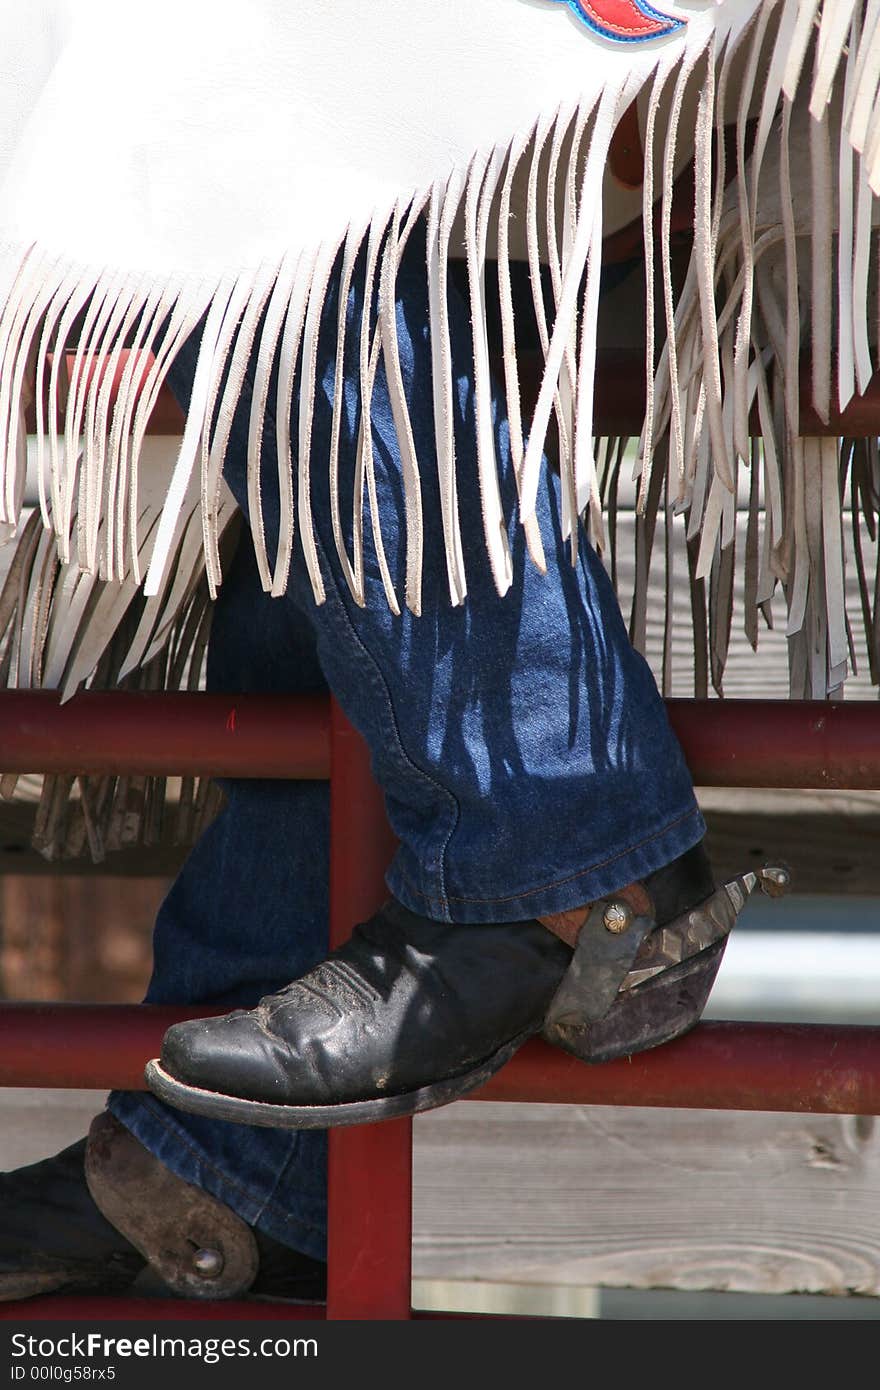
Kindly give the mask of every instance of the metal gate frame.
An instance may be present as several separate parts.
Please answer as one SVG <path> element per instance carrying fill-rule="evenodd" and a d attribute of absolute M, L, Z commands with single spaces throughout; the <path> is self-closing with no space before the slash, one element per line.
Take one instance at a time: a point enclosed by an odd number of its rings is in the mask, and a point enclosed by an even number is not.
<path fill-rule="evenodd" d="M 338 945 L 385 897 L 384 875 L 394 844 L 365 744 L 333 699 L 249 695 L 84 693 L 62 705 L 50 692 L 0 693 L 0 767 L 9 772 L 329 778 L 331 795 L 331 942 Z M 470 1099 L 880 1115 L 880 1026 L 704 1022 L 685 1037 L 629 1059 L 589 1066 L 535 1039 Z M 329 1132 L 328 1297 L 326 1307 L 252 1302 L 50 1296 L 0 1305 L 0 1319 L 170 1319 L 399 1320 L 422 1316 L 411 1307 L 411 1120 L 397 1120 Z M 880 705 L 873 703 L 669 700 L 666 706 L 697 786 L 880 789 Z M 0 1003 L 0 1086 L 143 1089 L 143 1069 L 172 1021 L 213 1012 L 148 1006 Z"/>

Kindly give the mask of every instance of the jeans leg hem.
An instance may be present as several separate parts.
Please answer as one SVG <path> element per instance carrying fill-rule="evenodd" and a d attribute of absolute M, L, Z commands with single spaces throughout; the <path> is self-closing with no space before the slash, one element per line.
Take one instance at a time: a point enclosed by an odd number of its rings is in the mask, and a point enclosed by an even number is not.
<path fill-rule="evenodd" d="M 106 1106 L 156 1158 L 183 1180 L 202 1188 L 230 1208 L 249 1225 L 292 1249 L 317 1260 L 326 1259 L 326 1234 L 318 1226 L 291 1215 L 271 1202 L 271 1198 L 247 1187 L 216 1164 L 167 1107 L 150 1097 L 112 1091 Z"/>
<path fill-rule="evenodd" d="M 531 919 L 583 905 L 640 879 L 669 863 L 701 840 L 705 833 L 705 823 L 697 805 L 693 802 L 688 808 L 666 820 L 660 828 L 645 835 L 633 844 L 610 851 L 602 860 L 587 867 L 574 867 L 568 872 L 560 870 L 552 883 L 493 898 L 449 894 L 442 903 L 423 894 L 402 874 L 396 861 L 388 875 L 388 885 L 395 898 L 411 911 L 440 920 L 464 924 L 484 924 Z"/>

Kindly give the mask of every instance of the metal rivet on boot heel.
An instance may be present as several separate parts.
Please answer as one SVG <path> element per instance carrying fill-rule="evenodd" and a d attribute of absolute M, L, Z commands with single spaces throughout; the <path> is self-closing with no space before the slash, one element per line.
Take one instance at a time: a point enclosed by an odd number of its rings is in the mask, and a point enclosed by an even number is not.
<path fill-rule="evenodd" d="M 196 1251 L 192 1259 L 193 1268 L 197 1274 L 206 1279 L 215 1279 L 222 1273 L 225 1263 L 222 1253 L 216 1249 L 204 1248 Z"/>
<path fill-rule="evenodd" d="M 613 901 L 606 906 L 603 919 L 604 926 L 610 933 L 621 934 L 628 930 L 634 918 L 633 910 L 627 903 L 620 901 Z"/>

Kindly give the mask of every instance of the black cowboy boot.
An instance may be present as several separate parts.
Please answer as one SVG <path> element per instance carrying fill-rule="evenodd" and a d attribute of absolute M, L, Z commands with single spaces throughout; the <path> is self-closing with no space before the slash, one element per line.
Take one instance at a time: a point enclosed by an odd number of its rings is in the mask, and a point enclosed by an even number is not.
<path fill-rule="evenodd" d="M 137 1277 L 149 1267 L 169 1295 L 202 1300 L 254 1296 L 314 1302 L 325 1298 L 325 1266 L 255 1231 L 216 1198 L 177 1177 L 107 1111 L 94 1119 L 88 1136 L 49 1159 L 0 1175 L 0 1302 L 56 1292 L 118 1295 L 130 1290 Z"/>
<path fill-rule="evenodd" d="M 600 1061 L 660 1044 L 684 1032 L 698 1022 L 717 972 L 728 934 L 747 896 L 760 883 L 769 892 L 786 891 L 787 871 L 774 869 L 744 876 L 716 892 L 704 846 L 698 845 L 668 866 L 597 903 L 539 920 L 489 925 L 450 925 L 419 916 L 391 900 L 323 963 L 252 1010 L 174 1025 L 166 1034 L 160 1059 L 147 1065 L 147 1084 L 163 1100 L 184 1110 L 248 1124 L 297 1128 L 339 1126 L 410 1114 L 450 1102 L 488 1080 L 530 1036 L 539 1035 L 588 1061 Z"/>

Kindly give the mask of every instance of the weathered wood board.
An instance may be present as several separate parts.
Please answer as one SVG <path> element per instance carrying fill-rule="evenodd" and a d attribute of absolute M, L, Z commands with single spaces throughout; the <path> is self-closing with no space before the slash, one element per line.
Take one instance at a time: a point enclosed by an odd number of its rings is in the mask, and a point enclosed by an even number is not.
<path fill-rule="evenodd" d="M 708 841 L 717 875 L 723 878 L 773 859 L 782 859 L 791 866 L 796 893 L 847 895 L 880 895 L 880 791 L 789 791 L 766 789 L 697 788 L 697 793 L 708 827 Z M 158 846 L 114 852 L 98 866 L 86 855 L 74 860 L 49 863 L 30 847 L 35 805 L 27 802 L 0 803 L 0 876 L 29 876 L 47 879 L 56 876 L 155 878 L 172 879 L 189 851 L 173 843 L 171 821 L 165 838 Z"/>
<path fill-rule="evenodd" d="M 156 913 L 169 881 L 158 877 L 122 878 L 96 874 L 92 877 L 8 875 L 0 879 L 0 997 L 15 1000 L 65 1000 L 94 1003 L 139 1002 L 143 997 L 152 969 L 152 934 Z"/>
<path fill-rule="evenodd" d="M 674 1111 L 619 1107 L 533 1106 L 463 1102 L 416 1119 L 413 1272 L 420 1278 L 483 1279 L 531 1284 L 770 1292 L 880 1295 L 880 1131 L 872 1118 L 796 1115 L 754 1112 Z"/>
<path fill-rule="evenodd" d="M 414 1276 L 420 1280 L 478 1281 L 552 1289 L 615 1288 L 741 1291 L 758 1294 L 880 1295 L 880 1127 L 870 1118 L 608 1107 L 533 1106 L 462 1102 L 417 1118 L 414 1124 Z M 0 1089 L 0 1170 L 39 1159 L 80 1137 L 103 1100 L 102 1092 L 46 1092 Z"/>
<path fill-rule="evenodd" d="M 880 791 L 800 791 L 769 789 L 703 788 L 696 791 L 707 824 L 708 844 L 716 874 L 721 878 L 759 866 L 769 860 L 783 861 L 791 867 L 795 893 L 842 896 L 857 895 L 880 896 Z"/>

